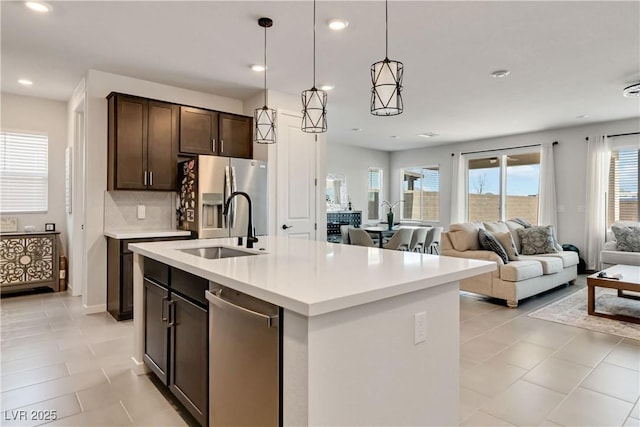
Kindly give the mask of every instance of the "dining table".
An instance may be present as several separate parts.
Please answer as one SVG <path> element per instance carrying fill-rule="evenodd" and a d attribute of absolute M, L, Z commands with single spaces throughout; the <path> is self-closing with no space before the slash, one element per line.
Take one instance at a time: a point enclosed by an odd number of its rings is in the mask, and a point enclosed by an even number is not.
<path fill-rule="evenodd" d="M 403 228 L 411 228 L 415 229 L 420 227 L 416 226 L 402 225 L 396 225 L 389 229 L 387 224 L 383 224 L 378 226 L 367 226 L 363 227 L 364 230 L 371 234 L 378 239 L 379 247 L 383 249 L 383 239 L 392 237 L 398 229 Z"/>

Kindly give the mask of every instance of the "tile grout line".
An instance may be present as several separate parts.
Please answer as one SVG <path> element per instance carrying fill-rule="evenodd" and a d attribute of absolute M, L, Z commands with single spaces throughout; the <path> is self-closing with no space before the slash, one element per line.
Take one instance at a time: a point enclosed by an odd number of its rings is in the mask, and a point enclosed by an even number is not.
<path fill-rule="evenodd" d="M 122 401 L 123 400 L 119 400 L 119 402 L 121 406 L 125 412 L 127 416 L 131 422 L 133 425 L 134 423 L 134 421 L 126 407 Z"/>
<path fill-rule="evenodd" d="M 81 413 L 84 413 L 85 411 L 85 410 L 82 404 L 81 400 L 77 391 L 73 393 L 74 394 L 79 405 L 81 410 Z"/>
<path fill-rule="evenodd" d="M 109 384 L 111 384 L 111 380 L 110 379 L 106 373 L 107 372 L 103 369 L 105 368 L 101 368 L 100 367 L 101 371 L 106 378 Z"/>

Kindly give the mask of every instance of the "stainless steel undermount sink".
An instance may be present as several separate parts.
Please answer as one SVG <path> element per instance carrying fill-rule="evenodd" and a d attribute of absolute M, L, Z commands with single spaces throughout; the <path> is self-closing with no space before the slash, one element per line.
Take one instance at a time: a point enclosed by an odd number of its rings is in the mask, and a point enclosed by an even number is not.
<path fill-rule="evenodd" d="M 236 257 L 257 255 L 259 254 L 237 250 L 231 248 L 219 246 L 211 246 L 213 247 L 192 248 L 184 249 L 180 249 L 182 252 L 193 255 L 209 259 L 216 259 Z"/>

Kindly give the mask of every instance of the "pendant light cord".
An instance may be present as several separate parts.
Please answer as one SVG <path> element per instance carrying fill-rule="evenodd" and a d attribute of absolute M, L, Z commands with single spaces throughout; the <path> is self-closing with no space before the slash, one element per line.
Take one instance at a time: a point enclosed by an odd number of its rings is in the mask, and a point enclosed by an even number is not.
<path fill-rule="evenodd" d="M 264 65 L 265 69 L 264 76 L 264 96 L 265 102 L 264 104 L 266 108 L 267 104 L 267 27 L 265 24 L 264 31 Z"/>
<path fill-rule="evenodd" d="M 385 0 L 385 58 L 388 58 L 388 0 Z"/>
<path fill-rule="evenodd" d="M 316 77 L 316 0 L 314 0 L 313 7 L 313 86 L 315 89 Z"/>

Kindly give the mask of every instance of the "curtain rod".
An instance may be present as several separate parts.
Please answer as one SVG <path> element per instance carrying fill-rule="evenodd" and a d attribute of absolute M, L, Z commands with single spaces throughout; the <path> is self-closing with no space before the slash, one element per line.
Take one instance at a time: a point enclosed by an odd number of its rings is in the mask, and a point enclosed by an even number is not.
<path fill-rule="evenodd" d="M 640 132 L 633 132 L 629 133 L 618 134 L 610 135 L 605 135 L 608 137 L 619 137 L 623 136 L 636 135 L 640 134 Z M 587 138 L 584 140 L 588 141 L 589 139 L 589 137 L 585 137 Z"/>
<path fill-rule="evenodd" d="M 525 145 L 521 146 L 504 148 L 496 149 L 482 150 L 478 151 L 468 152 L 461 153 L 461 155 L 474 154 L 488 152 L 492 152 L 505 150 L 518 149 L 524 148 L 537 147 L 541 146 L 541 144 L 533 144 L 531 145 Z M 558 144 L 558 141 L 555 141 L 551 144 L 554 146 Z M 455 152 L 450 155 L 455 156 Z"/>

